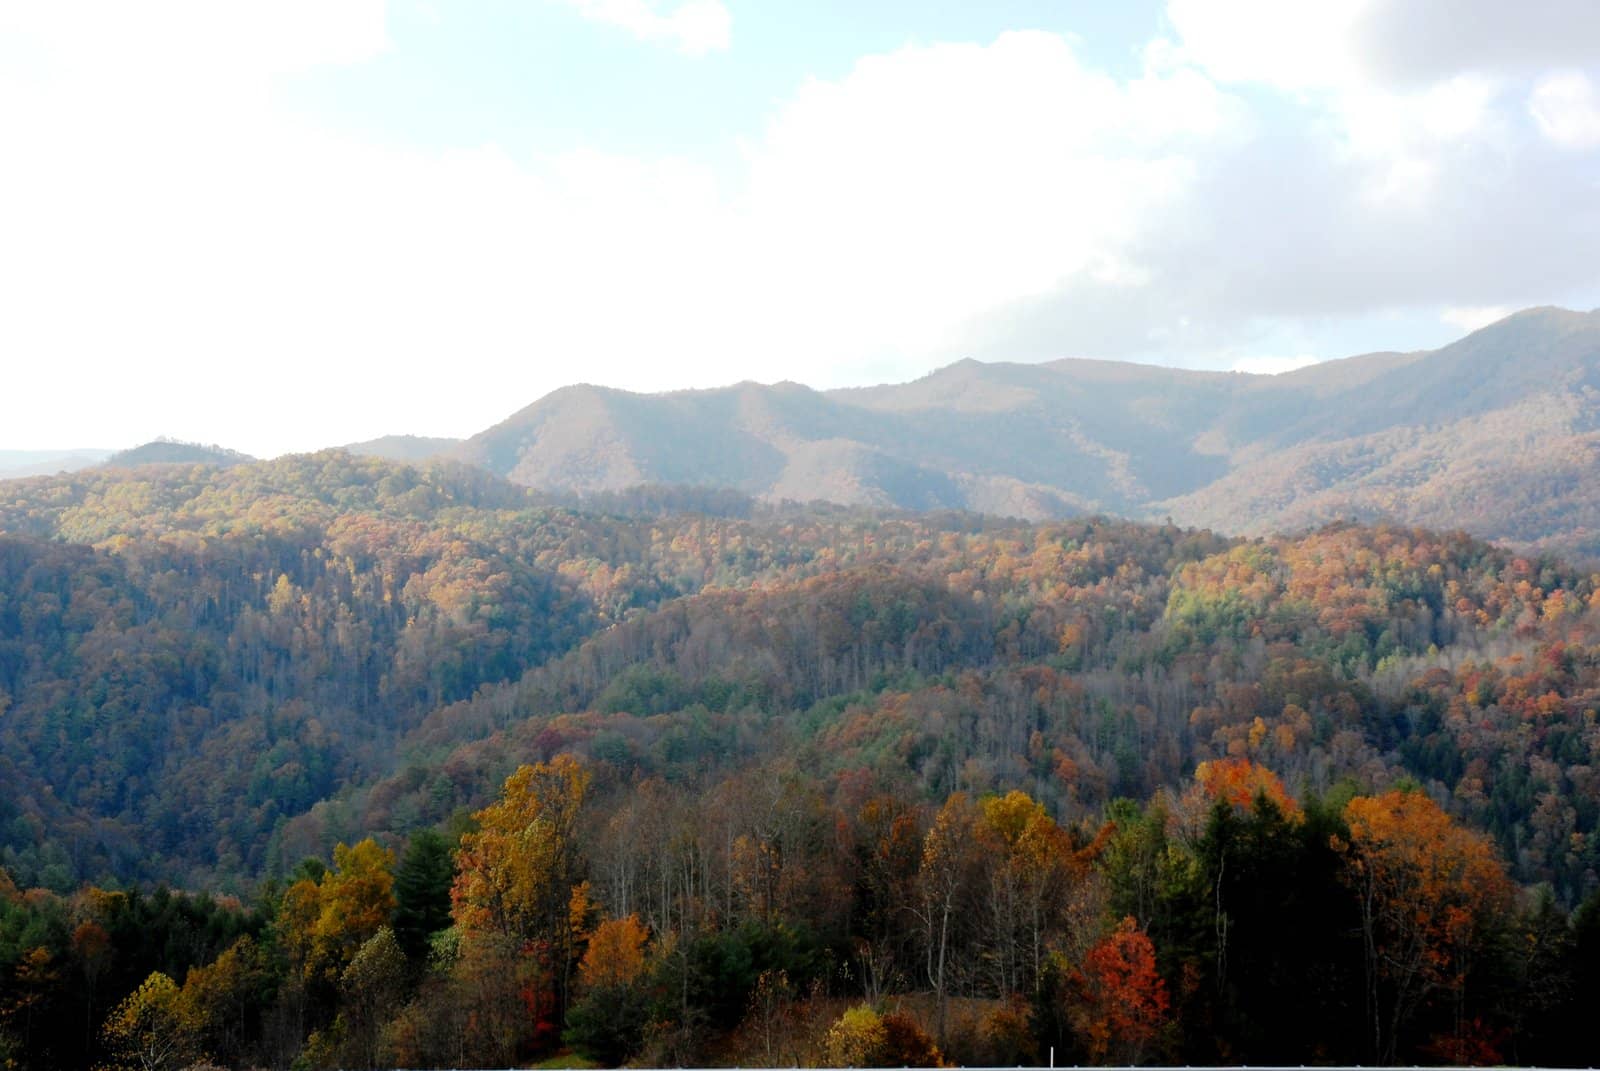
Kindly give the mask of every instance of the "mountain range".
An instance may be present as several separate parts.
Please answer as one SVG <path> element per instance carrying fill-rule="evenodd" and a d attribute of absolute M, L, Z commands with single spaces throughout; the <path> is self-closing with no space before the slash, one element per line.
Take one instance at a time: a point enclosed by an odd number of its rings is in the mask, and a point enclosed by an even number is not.
<path fill-rule="evenodd" d="M 351 453 L 410 463 L 440 456 L 468 462 L 526 487 L 578 497 L 651 484 L 727 488 L 769 502 L 818 500 L 875 508 L 958 509 L 1037 520 L 1101 513 L 1255 535 L 1308 528 L 1332 520 L 1393 520 L 1467 532 L 1511 546 L 1587 558 L 1600 554 L 1600 501 L 1584 492 L 1600 466 L 1600 310 L 1584 313 L 1545 306 L 1516 313 L 1435 351 L 1372 353 L 1272 375 L 1190 370 L 1081 358 L 1026 365 L 963 360 L 910 383 L 824 391 L 789 382 L 646 394 L 588 385 L 562 387 L 467 440 L 398 435 L 347 445 Z M 111 466 L 169 459 L 229 464 L 243 455 L 181 451 L 182 444 L 159 443 L 111 457 Z M 54 459 L 24 459 L 37 472 Z M 64 469 L 100 460 L 86 453 Z"/>
<path fill-rule="evenodd" d="M 1600 461 L 1600 313 L 1537 307 L 1511 316 L 1436 351 L 1367 354 L 1270 376 L 1077 359 L 1031 364 L 959 362 L 911 383 L 822 392 L 788 382 L 645 395 L 587 385 L 560 389 L 453 449 L 455 455 L 529 487 L 584 493 L 650 483 L 717 485 L 769 500 L 812 500 L 908 509 L 957 508 L 1037 519 L 1101 512 L 1251 534 L 1302 528 L 1335 519 L 1391 519 L 1467 531 L 1511 544 L 1585 555 L 1600 551 L 1600 504 L 1584 492 Z"/>

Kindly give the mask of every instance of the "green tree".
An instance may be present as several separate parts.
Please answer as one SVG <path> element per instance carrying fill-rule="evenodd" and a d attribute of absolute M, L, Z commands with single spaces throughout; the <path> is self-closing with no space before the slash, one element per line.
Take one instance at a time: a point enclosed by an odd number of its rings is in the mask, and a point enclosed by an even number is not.
<path fill-rule="evenodd" d="M 404 990 L 406 960 L 392 929 L 383 927 L 362 945 L 341 974 L 339 985 L 341 1000 L 342 1043 L 340 1049 L 343 1066 L 374 1068 L 380 1065 L 380 1037 L 383 1026 L 398 1009 Z"/>
<path fill-rule="evenodd" d="M 394 891 L 396 902 L 394 918 L 394 935 L 407 958 L 412 964 L 420 964 L 426 960 L 431 935 L 451 926 L 450 891 L 455 875 L 453 851 L 449 840 L 436 831 L 423 829 L 413 835 L 395 874 Z"/>

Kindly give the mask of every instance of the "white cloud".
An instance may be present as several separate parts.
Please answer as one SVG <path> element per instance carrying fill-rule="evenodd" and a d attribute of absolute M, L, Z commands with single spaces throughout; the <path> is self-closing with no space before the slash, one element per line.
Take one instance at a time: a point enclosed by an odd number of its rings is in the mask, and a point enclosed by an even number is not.
<path fill-rule="evenodd" d="M 1165 14 L 1177 36 L 1178 55 L 1227 83 L 1256 82 L 1296 92 L 1331 88 L 1360 79 L 1361 65 L 1352 40 L 1368 0 L 1169 0 Z"/>
<path fill-rule="evenodd" d="M 1558 145 L 1570 149 L 1589 149 L 1600 145 L 1600 97 L 1591 81 L 1581 72 L 1569 71 L 1549 75 L 1538 82 L 1530 99 L 1529 110 L 1543 134 Z"/>
<path fill-rule="evenodd" d="M 1501 82 L 1467 65 L 1421 81 L 1392 77 L 1374 62 L 1374 29 L 1393 21 L 1398 0 L 1169 0 L 1166 16 L 1175 38 L 1155 46 L 1166 64 L 1191 63 L 1224 84 L 1261 86 L 1289 97 L 1311 129 L 1323 131 L 1330 151 L 1359 167 L 1358 192 L 1367 203 L 1425 205 L 1435 196 L 1439 175 L 1455 163 L 1451 158 L 1463 145 L 1493 145 L 1502 137 L 1492 110 Z"/>
<path fill-rule="evenodd" d="M 1600 42 L 1600 6 L 1589 0 L 1522 0 L 1514 5 L 1501 0 L 1168 0 L 1166 18 L 1176 37 L 1176 51 L 1224 83 L 1256 83 L 1295 93 L 1362 88 L 1402 92 L 1470 74 L 1493 78 L 1519 77 L 1592 62 Z"/>
<path fill-rule="evenodd" d="M 1230 367 L 1230 371 L 1260 375 L 1277 375 L 1318 363 L 1322 359 L 1309 353 L 1289 356 L 1279 356 L 1263 355 L 1237 358 Z"/>
<path fill-rule="evenodd" d="M 1441 321 L 1464 332 L 1470 333 L 1505 318 L 1516 311 L 1513 307 L 1504 305 L 1489 305 L 1491 306 L 1447 307 L 1441 312 Z"/>
<path fill-rule="evenodd" d="M 917 374 L 955 326 L 1005 302 L 1080 279 L 1123 290 L 1143 282 L 1139 250 L 1180 202 L 1195 173 L 1193 154 L 1231 130 L 1233 106 L 1193 70 L 1120 83 L 1081 64 L 1064 38 L 1025 32 L 979 45 L 922 46 L 866 59 L 841 80 L 804 85 L 747 149 L 748 180 L 734 196 L 706 169 L 688 160 L 642 160 L 577 150 L 525 164 L 495 147 L 443 155 L 378 147 L 316 131 L 241 89 L 149 109 L 82 67 L 35 93 L 36 108 L 0 119 L 0 133 L 29 164 L 0 175 L 0 280 L 20 312 L 0 323 L 0 347 L 26 356 L 20 385 L 43 388 L 63 362 L 126 353 L 101 395 L 108 418 L 154 365 L 166 369 L 172 387 L 147 404 L 149 428 L 261 450 L 326 442 L 329 426 L 352 439 L 395 429 L 468 433 L 543 392 L 579 378 L 649 389 L 788 377 L 822 385 L 859 380 L 865 366 L 884 376 Z M 252 417 L 212 412 L 204 399 L 225 368 L 254 369 L 263 403 Z M 450 426 L 440 426 L 442 383 L 464 400 Z M 42 441 L 27 412 L 11 423 L 18 441 Z"/>
<path fill-rule="evenodd" d="M 1452 306 L 1546 299 L 1596 281 L 1596 226 L 1563 208 L 1592 196 L 1593 170 L 1540 137 L 1520 95 L 1509 107 L 1499 77 L 1459 70 L 1414 85 L 1369 80 L 1344 60 L 1312 75 L 1257 67 L 1301 87 L 1271 96 L 1217 84 L 1266 61 L 1177 38 L 1151 48 L 1143 75 L 1121 80 L 1085 64 L 1069 40 L 1048 33 L 1008 33 L 987 44 L 922 45 L 862 59 L 844 76 L 799 86 L 746 145 L 735 183 L 693 159 L 628 157 L 561 145 L 532 158 L 521 144 L 439 153 L 335 136 L 275 103 L 280 78 L 309 64 L 358 62 L 389 47 L 381 4 L 209 5 L 108 6 L 105 23 L 23 12 L 47 62 L 1 70 L 0 146 L 0 288 L 10 444 L 125 442 L 162 432 L 268 452 L 397 432 L 470 434 L 548 390 L 580 379 L 648 390 L 786 377 L 821 386 L 913 376 L 959 354 L 991 359 L 1132 354 L 1253 371 L 1284 371 L 1323 346 L 1282 324 L 1411 308 L 1431 321 L 1474 312 Z M 585 11 L 677 47 L 727 44 L 721 4 L 665 9 L 594 2 Z M 63 386 L 63 368 L 94 391 Z"/>
<path fill-rule="evenodd" d="M 588 19 L 620 28 L 643 40 L 668 43 L 687 55 L 695 56 L 728 49 L 731 38 L 731 16 L 722 0 L 684 0 L 664 13 L 650 0 L 561 0 Z"/>
<path fill-rule="evenodd" d="M 914 47 L 864 61 L 839 82 L 810 82 L 778 116 L 752 155 L 750 216 L 762 244 L 780 255 L 768 258 L 772 293 L 788 298 L 803 293 L 833 311 L 832 332 L 847 329 L 856 344 L 916 353 L 938 344 L 955 325 L 1001 302 L 1046 292 L 1075 276 L 1133 283 L 1141 277 L 1131 253 L 1136 240 L 1156 226 L 1193 178 L 1192 150 L 1220 136 L 1230 121 L 1228 105 L 1207 80 L 1190 72 L 1170 78 L 1152 76 L 1126 86 L 1081 65 L 1065 39 L 1046 33 L 1013 33 L 991 44 Z M 813 352 L 838 348 L 820 337 Z"/>

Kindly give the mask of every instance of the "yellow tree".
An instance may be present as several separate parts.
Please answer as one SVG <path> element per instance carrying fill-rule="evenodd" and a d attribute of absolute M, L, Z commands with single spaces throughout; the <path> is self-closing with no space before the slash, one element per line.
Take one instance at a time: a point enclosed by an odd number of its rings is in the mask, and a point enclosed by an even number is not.
<path fill-rule="evenodd" d="M 980 863 L 970 836 L 976 819 L 976 807 L 965 792 L 952 793 L 943 804 L 924 840 L 921 863 L 917 876 L 918 898 L 914 910 L 923 929 L 927 976 L 935 991 L 938 1035 L 944 1041 L 951 976 L 959 961 L 954 953 L 966 929 L 966 915 Z"/>
<path fill-rule="evenodd" d="M 287 954 L 293 973 L 295 1001 L 308 996 L 314 1001 L 331 995 L 331 989 L 358 949 L 382 928 L 390 923 L 396 903 L 393 891 L 394 854 L 369 838 L 351 847 L 340 842 L 334 853 L 335 869 L 323 872 L 318 879 L 303 878 L 290 885 L 280 900 L 275 924 L 279 945 Z"/>
<path fill-rule="evenodd" d="M 196 1057 L 195 1034 L 191 1017 L 179 988 L 170 977 L 160 972 L 154 972 L 110 1013 L 102 1028 L 102 1038 L 115 1067 L 151 1071 L 160 1071 L 184 1066 Z"/>
<path fill-rule="evenodd" d="M 336 977 L 365 943 L 390 923 L 396 903 L 393 891 L 395 857 L 393 851 L 368 838 L 351 847 L 340 842 L 334 849 L 334 869 L 323 876 L 319 889 L 317 917 L 312 929 L 313 961 L 331 977 Z"/>
<path fill-rule="evenodd" d="M 1391 791 L 1378 796 L 1353 798 L 1344 809 L 1350 839 L 1335 839 L 1334 846 L 1344 856 L 1344 877 L 1359 899 L 1365 948 L 1367 999 L 1375 1058 L 1393 1064 L 1401 1032 L 1422 1000 L 1441 992 L 1458 999 L 1462 993 L 1471 957 L 1485 926 L 1510 909 L 1512 887 L 1487 837 L 1459 826 L 1435 803 L 1421 792 Z"/>
<path fill-rule="evenodd" d="M 224 1064 L 235 1065 L 242 1061 L 269 984 L 268 969 L 254 940 L 246 934 L 209 964 L 190 968 L 181 989 L 181 996 L 192 1025 L 206 1052 Z"/>
<path fill-rule="evenodd" d="M 1064 890 L 1072 849 L 1069 839 L 1040 804 L 1019 790 L 983 800 L 973 832 L 989 863 L 987 869 L 989 889 L 983 910 L 988 922 L 987 957 L 1001 993 L 1030 991 L 1037 983 L 1046 950 L 1046 938 L 1053 915 Z"/>
<path fill-rule="evenodd" d="M 302 978 L 310 976 L 314 950 L 314 931 L 321 911 L 320 890 L 317 882 L 307 877 L 296 881 L 285 890 L 279 905 L 275 923 L 281 947 L 286 951 L 297 975 Z"/>
<path fill-rule="evenodd" d="M 884 1051 L 887 1046 L 887 1033 L 880 1015 L 870 1006 L 864 1004 L 847 1009 L 829 1028 L 824 1038 L 825 1061 L 829 1066 L 841 1068 L 863 1068 L 881 1066 L 885 1063 Z"/>
<path fill-rule="evenodd" d="M 457 857 L 457 876 L 451 891 L 452 914 L 463 935 L 463 968 L 474 972 L 480 963 L 513 961 L 526 975 L 521 997 L 534 1024 L 534 1044 L 556 1037 L 563 1017 L 577 941 L 574 922 L 583 912 L 576 905 L 586 897 L 576 840 L 576 824 L 591 775 L 573 757 L 562 754 L 548 763 L 521 767 L 506 780 L 500 800 L 476 813 L 477 831 L 463 835 Z"/>
<path fill-rule="evenodd" d="M 452 915 L 465 932 L 493 932 L 525 941 L 561 941 L 568 931 L 569 906 L 578 871 L 574 826 L 591 776 L 572 756 L 562 755 L 545 764 L 521 767 L 506 780 L 500 800 L 475 814 L 479 831 L 463 835 L 457 859 L 458 873 L 452 889 Z"/>

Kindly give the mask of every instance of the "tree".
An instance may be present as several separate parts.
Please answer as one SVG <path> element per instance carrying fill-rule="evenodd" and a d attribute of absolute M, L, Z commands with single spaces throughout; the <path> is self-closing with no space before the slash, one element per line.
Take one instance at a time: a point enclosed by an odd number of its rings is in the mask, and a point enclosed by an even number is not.
<path fill-rule="evenodd" d="M 549 763 L 521 767 L 506 780 L 500 800 L 475 814 L 478 830 L 463 835 L 457 858 L 457 875 L 451 892 L 453 917 L 463 933 L 461 966 L 471 977 L 480 978 L 483 967 L 512 958 L 515 976 L 521 980 L 529 1034 L 534 1042 L 553 1041 L 565 1013 L 577 935 L 574 930 L 574 897 L 583 898 L 576 825 L 590 775 L 571 755 L 559 755 Z M 499 989 L 479 984 L 472 987 L 498 1000 Z M 498 1002 L 494 1012 L 497 1023 L 503 1020 Z"/>
<path fill-rule="evenodd" d="M 608 1064 L 619 1064 L 632 1056 L 642 1043 L 649 1012 L 649 995 L 643 983 L 647 974 L 645 947 L 649 935 L 636 916 L 602 921 L 590 936 L 578 971 L 582 995 L 569 1012 L 567 1040 L 595 1059 Z"/>
<path fill-rule="evenodd" d="M 989 890 L 983 906 L 987 921 L 987 955 L 999 994 L 1035 991 L 1047 951 L 1046 942 L 1065 889 L 1068 865 L 1074 860 L 1068 837 L 1034 800 L 1018 790 L 985 800 L 981 803 L 973 834 L 986 853 Z"/>
<path fill-rule="evenodd" d="M 549 763 L 522 766 L 506 780 L 500 800 L 475 814 L 479 830 L 463 835 L 457 858 L 458 873 L 451 891 L 453 918 L 466 931 L 491 931 L 522 940 L 566 944 L 570 895 L 579 871 L 574 827 L 591 775 L 569 755 L 559 755 Z"/>
<path fill-rule="evenodd" d="M 761 1039 L 764 1057 L 769 1065 L 779 1058 L 780 1049 L 795 1021 L 795 993 L 786 970 L 770 968 L 761 972 L 752 991 L 745 1025 Z"/>
<path fill-rule="evenodd" d="M 379 1066 L 379 1037 L 383 1025 L 398 1006 L 404 989 L 405 957 L 391 928 L 383 927 L 362 945 L 340 975 L 340 990 L 342 1002 L 343 1043 L 341 1047 L 344 1065 L 371 1068 Z"/>
<path fill-rule="evenodd" d="M 632 984 L 645 970 L 644 948 L 649 934 L 635 915 L 620 919 L 609 919 L 600 923 L 589 937 L 587 947 L 579 967 L 579 981 L 586 987 L 603 989 L 624 987 Z"/>
<path fill-rule="evenodd" d="M 914 963 L 914 934 L 905 923 L 917 899 L 916 879 L 922 852 L 922 836 L 913 802 L 880 792 L 861 804 L 847 827 L 850 836 L 855 899 L 850 918 L 861 936 L 857 943 L 857 963 L 867 998 L 875 1002 L 898 973 L 897 967 Z"/>
<path fill-rule="evenodd" d="M 883 1066 L 888 1037 L 883 1020 L 874 1009 L 864 1004 L 847 1009 L 829 1028 L 824 1039 L 824 1053 L 828 1066 L 838 1068 L 870 1068 Z"/>
<path fill-rule="evenodd" d="M 2 993 L 3 1001 L 0 1005 L 0 1017 L 9 1028 L 19 1021 L 22 1046 L 25 1050 L 32 1041 L 35 1017 L 42 1005 L 46 1004 L 59 985 L 60 973 L 54 962 L 55 958 L 46 946 L 37 945 L 20 953 L 15 962 L 9 993 Z"/>
<path fill-rule="evenodd" d="M 394 853 L 369 837 L 350 848 L 340 842 L 334 849 L 334 870 L 324 877 L 320 889 L 321 910 L 314 930 L 324 955 L 341 969 L 362 945 L 388 925 L 395 908 L 393 889 Z"/>
<path fill-rule="evenodd" d="M 451 844 L 444 836 L 432 830 L 423 829 L 413 835 L 395 875 L 394 890 L 396 905 L 394 916 L 394 934 L 410 963 L 419 964 L 426 958 L 429 936 L 451 925 L 450 892 L 456 874 Z"/>
<path fill-rule="evenodd" d="M 1225 801 L 1240 813 L 1251 811 L 1258 799 L 1265 798 L 1289 821 L 1298 822 L 1305 816 L 1299 805 L 1287 792 L 1278 776 L 1265 767 L 1244 758 L 1229 758 L 1198 763 L 1194 774 L 1195 783 L 1204 797 L 1211 801 Z"/>
<path fill-rule="evenodd" d="M 197 1057 L 192 1018 L 177 985 L 166 974 L 154 972 L 112 1011 L 102 1028 L 102 1038 L 109 1053 L 118 1066 L 143 1071 L 162 1071 L 183 1066 Z"/>
<path fill-rule="evenodd" d="M 1154 946 L 1131 917 L 1124 918 L 1114 931 L 1091 948 L 1074 978 L 1075 1005 L 1068 1014 L 1092 1061 L 1099 1063 L 1110 1058 L 1121 1064 L 1137 1064 L 1165 1024 L 1170 1003 L 1166 985 L 1157 970 Z"/>
<path fill-rule="evenodd" d="M 926 971 L 937 1001 L 937 1031 L 942 1042 L 945 1034 L 949 985 L 954 967 L 954 948 L 965 932 L 963 908 L 970 897 L 977 866 L 970 837 L 976 811 L 969 796 L 958 792 L 950 796 L 938 813 L 924 841 L 921 865 L 918 874 L 918 915 L 923 927 Z"/>
<path fill-rule="evenodd" d="M 86 1024 L 92 1026 L 97 988 L 100 978 L 109 967 L 114 957 L 110 934 L 98 921 L 86 920 L 76 925 L 71 937 L 71 949 L 83 975 Z"/>
<path fill-rule="evenodd" d="M 881 1020 L 884 1036 L 879 1062 L 881 1066 L 927 1068 L 948 1066 L 935 1043 L 911 1015 L 903 1011 L 895 1011 L 884 1015 Z"/>
<path fill-rule="evenodd" d="M 251 1041 L 256 1037 L 271 982 L 269 970 L 255 941 L 244 935 L 209 964 L 190 968 L 182 987 L 182 996 L 202 1045 L 211 1056 L 228 1065 L 243 1063 Z"/>
<path fill-rule="evenodd" d="M 1401 1033 L 1422 1000 L 1439 991 L 1457 999 L 1463 991 L 1473 955 L 1490 923 L 1509 911 L 1512 889 L 1487 837 L 1458 826 L 1438 805 L 1421 792 L 1396 790 L 1374 797 L 1355 796 L 1344 808 L 1350 838 L 1334 845 L 1345 858 L 1344 878 L 1359 900 L 1366 967 L 1367 997 L 1373 1056 L 1386 1064 L 1396 1061 Z"/>

